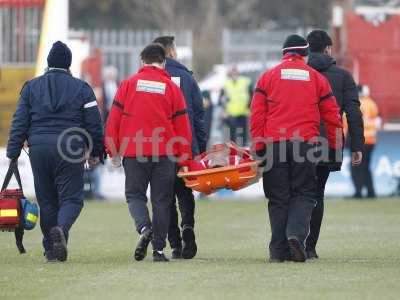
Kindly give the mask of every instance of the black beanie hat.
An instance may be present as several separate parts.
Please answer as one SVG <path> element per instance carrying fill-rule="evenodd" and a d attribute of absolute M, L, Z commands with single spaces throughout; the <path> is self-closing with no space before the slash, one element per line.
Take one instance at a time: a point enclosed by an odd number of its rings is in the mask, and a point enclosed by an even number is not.
<path fill-rule="evenodd" d="M 308 42 L 310 45 L 310 51 L 313 52 L 317 52 L 322 53 L 327 48 L 325 47 L 331 46 L 333 45 L 331 37 L 329 35 L 326 31 L 322 30 L 314 30 L 308 34 L 307 38 Z"/>
<path fill-rule="evenodd" d="M 302 37 L 296 34 L 295 34 L 288 36 L 285 42 L 284 43 L 283 48 L 282 50 L 284 55 L 288 53 L 296 53 L 302 56 L 307 56 L 308 54 L 309 46 L 307 41 Z"/>
<path fill-rule="evenodd" d="M 56 41 L 58 42 L 54 43 L 50 51 L 47 59 L 49 68 L 56 68 L 69 69 L 71 65 L 72 61 L 72 53 L 68 46 L 60 41 Z"/>

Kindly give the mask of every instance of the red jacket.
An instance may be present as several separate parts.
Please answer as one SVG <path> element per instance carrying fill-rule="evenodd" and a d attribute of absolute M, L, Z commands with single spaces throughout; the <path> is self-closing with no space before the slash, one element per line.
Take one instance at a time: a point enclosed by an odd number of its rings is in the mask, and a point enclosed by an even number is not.
<path fill-rule="evenodd" d="M 337 103 L 327 80 L 315 70 L 308 66 L 301 56 L 294 54 L 287 54 L 279 65 L 262 75 L 257 85 L 251 104 L 251 134 L 256 150 L 260 150 L 267 143 L 298 138 L 308 141 L 319 137 L 320 123 L 321 118 L 325 123 L 328 135 L 329 146 L 334 149 L 342 146 L 342 123 Z M 259 142 L 261 138 L 264 142 Z"/>
<path fill-rule="evenodd" d="M 184 98 L 178 86 L 170 80 L 169 75 L 162 69 L 150 66 L 144 66 L 137 74 L 122 82 L 117 92 L 106 126 L 106 144 L 108 152 L 112 156 L 118 154 L 124 157 L 151 156 L 187 156 L 187 160 L 192 157 L 191 148 L 192 136 Z"/>

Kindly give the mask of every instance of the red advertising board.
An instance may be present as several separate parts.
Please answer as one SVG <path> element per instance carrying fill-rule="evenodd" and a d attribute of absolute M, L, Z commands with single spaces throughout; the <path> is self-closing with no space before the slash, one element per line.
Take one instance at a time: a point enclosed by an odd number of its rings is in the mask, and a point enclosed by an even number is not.
<path fill-rule="evenodd" d="M 346 61 L 355 78 L 359 83 L 369 85 L 372 97 L 378 104 L 382 118 L 386 121 L 396 119 L 400 119 L 400 15 L 387 15 L 375 21 L 369 20 L 362 16 L 358 15 L 353 12 L 349 12 L 346 17 L 345 37 L 346 51 Z"/>

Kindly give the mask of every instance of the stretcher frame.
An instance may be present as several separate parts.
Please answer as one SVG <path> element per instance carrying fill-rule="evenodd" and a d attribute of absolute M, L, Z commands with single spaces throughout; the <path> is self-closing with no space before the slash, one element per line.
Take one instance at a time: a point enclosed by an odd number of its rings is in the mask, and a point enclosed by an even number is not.
<path fill-rule="evenodd" d="M 258 182 L 261 177 L 261 173 L 259 171 L 259 161 L 250 161 L 234 165 L 212 168 L 199 171 L 190 171 L 186 172 L 182 169 L 177 175 L 184 180 L 186 186 L 191 189 L 202 193 L 208 195 L 220 189 L 229 189 L 235 191 L 242 189 Z M 230 149 L 234 150 L 239 154 L 245 154 L 251 158 L 250 154 L 232 142 L 223 144 Z M 207 154 L 217 151 L 212 149 Z M 221 145 L 216 145 L 220 147 Z"/>

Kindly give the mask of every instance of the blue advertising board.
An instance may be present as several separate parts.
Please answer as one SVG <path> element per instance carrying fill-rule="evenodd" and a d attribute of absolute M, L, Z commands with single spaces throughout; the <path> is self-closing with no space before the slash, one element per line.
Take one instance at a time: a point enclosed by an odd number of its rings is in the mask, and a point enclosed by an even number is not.
<path fill-rule="evenodd" d="M 373 152 L 371 166 L 374 181 L 374 185 L 377 195 L 382 197 L 387 196 L 391 196 L 398 193 L 400 174 L 400 131 L 381 131 L 378 135 L 378 140 Z M 343 197 L 348 197 L 354 195 L 355 190 L 351 178 L 351 166 L 350 153 L 347 149 L 345 152 L 343 167 L 341 172 L 332 173 L 329 179 L 326 189 L 326 196 Z"/>

